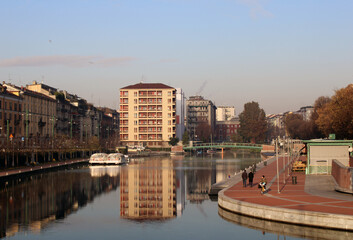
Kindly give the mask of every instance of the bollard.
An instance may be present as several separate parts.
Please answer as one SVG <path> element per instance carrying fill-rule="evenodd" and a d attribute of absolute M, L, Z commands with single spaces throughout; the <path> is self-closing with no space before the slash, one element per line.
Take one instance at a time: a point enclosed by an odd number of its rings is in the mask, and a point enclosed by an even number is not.
<path fill-rule="evenodd" d="M 292 184 L 297 184 L 297 176 L 292 176 Z"/>

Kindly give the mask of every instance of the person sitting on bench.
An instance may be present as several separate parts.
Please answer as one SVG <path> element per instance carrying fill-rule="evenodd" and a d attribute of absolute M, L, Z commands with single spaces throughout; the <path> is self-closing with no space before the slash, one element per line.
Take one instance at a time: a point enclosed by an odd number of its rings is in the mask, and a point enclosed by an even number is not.
<path fill-rule="evenodd" d="M 260 181 L 259 186 L 260 188 L 261 186 L 261 191 L 262 193 L 266 191 L 266 189 L 267 181 L 264 175 L 263 175 Z"/>

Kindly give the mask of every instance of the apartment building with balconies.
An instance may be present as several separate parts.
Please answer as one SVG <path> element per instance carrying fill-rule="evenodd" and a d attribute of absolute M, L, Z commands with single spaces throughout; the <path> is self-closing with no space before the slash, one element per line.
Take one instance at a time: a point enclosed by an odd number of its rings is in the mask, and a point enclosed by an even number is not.
<path fill-rule="evenodd" d="M 168 142 L 171 138 L 176 137 L 176 89 L 161 83 L 138 83 L 138 84 L 127 86 L 120 89 L 120 140 L 122 145 L 127 145 L 131 146 L 136 145 L 141 145 L 153 147 L 159 147 L 168 146 Z"/>
<path fill-rule="evenodd" d="M 187 130 L 189 134 L 191 140 L 199 140 L 201 136 L 201 132 L 209 131 L 209 135 L 214 133 L 216 126 L 216 111 L 217 107 L 213 103 L 212 101 L 205 99 L 201 96 L 191 96 L 186 102 L 186 110 L 187 126 Z"/>

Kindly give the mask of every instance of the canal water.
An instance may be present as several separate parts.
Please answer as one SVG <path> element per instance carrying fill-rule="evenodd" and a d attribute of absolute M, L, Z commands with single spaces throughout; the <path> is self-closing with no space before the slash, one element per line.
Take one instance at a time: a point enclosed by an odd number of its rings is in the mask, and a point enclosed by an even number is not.
<path fill-rule="evenodd" d="M 261 160 L 260 154 L 231 154 L 223 158 L 217 154 L 213 156 L 193 157 L 182 156 L 170 157 L 143 158 L 131 160 L 129 164 L 121 166 L 84 166 L 68 169 L 48 172 L 0 182 L 0 238 L 15 239 L 158 239 L 168 240 L 179 239 L 302 239 L 304 238 L 321 239 L 345 238 L 349 235 L 344 232 L 302 227 L 265 221 L 246 217 L 227 212 L 218 208 L 217 199 L 210 199 L 208 192 L 211 185 Z"/>

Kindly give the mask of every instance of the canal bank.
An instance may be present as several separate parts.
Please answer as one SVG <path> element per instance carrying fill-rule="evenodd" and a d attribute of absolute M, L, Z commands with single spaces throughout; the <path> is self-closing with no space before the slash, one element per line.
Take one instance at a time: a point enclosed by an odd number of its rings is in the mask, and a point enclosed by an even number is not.
<path fill-rule="evenodd" d="M 35 173 L 42 171 L 46 171 L 47 170 L 60 168 L 78 164 L 82 164 L 90 162 L 89 161 L 89 159 L 74 159 L 70 160 L 61 161 L 53 162 L 49 162 L 37 165 L 24 167 L 20 167 L 11 169 L 0 170 L 0 178 L 13 177 L 20 175 Z"/>
<path fill-rule="evenodd" d="M 272 159 L 269 164 L 256 172 L 254 180 L 255 187 L 251 187 L 244 188 L 240 180 L 229 187 L 219 192 L 218 197 L 218 201 L 219 207 L 228 211 L 256 218 L 299 225 L 311 226 L 315 227 L 353 231 L 353 196 L 335 192 L 332 177 L 319 175 L 315 176 L 309 175 L 299 172 L 289 175 L 287 170 L 283 171 L 277 180 L 277 163 L 280 170 L 286 163 L 283 158 L 279 158 L 278 163 Z M 263 175 L 265 175 L 269 183 L 268 185 L 269 193 L 262 195 L 257 187 L 257 185 Z M 291 181 L 292 177 L 296 177 L 296 182 Z"/>

